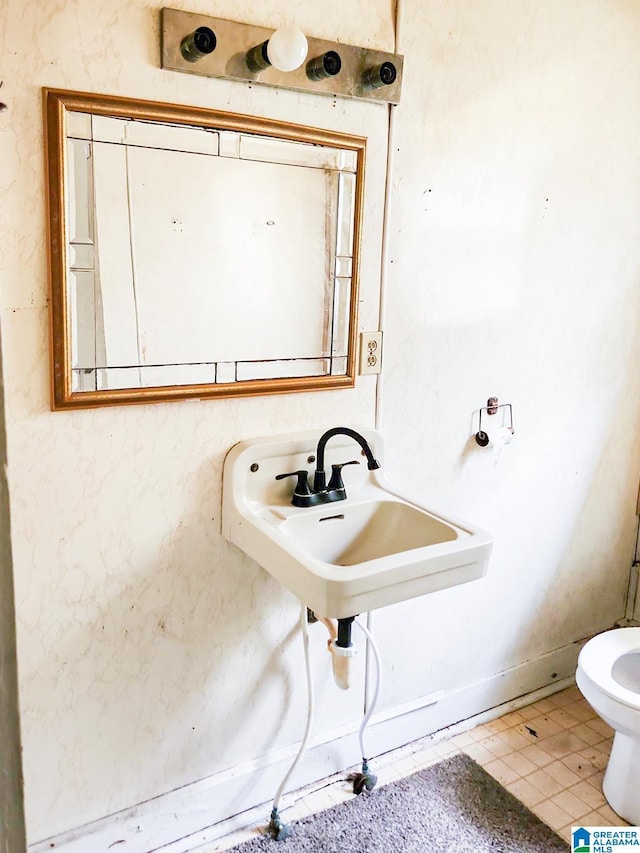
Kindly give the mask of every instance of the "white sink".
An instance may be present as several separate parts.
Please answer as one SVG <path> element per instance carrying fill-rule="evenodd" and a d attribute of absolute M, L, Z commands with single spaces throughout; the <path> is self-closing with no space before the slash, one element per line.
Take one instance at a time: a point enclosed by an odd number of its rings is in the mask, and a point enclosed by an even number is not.
<path fill-rule="evenodd" d="M 311 513 L 300 514 L 286 519 L 279 527 L 281 533 L 307 551 L 315 559 L 337 566 L 351 566 L 391 556 L 395 554 L 457 539 L 457 532 L 453 527 L 414 507 L 401 501 L 375 497 L 361 503 L 344 502 L 317 508 Z"/>
<path fill-rule="evenodd" d="M 359 429 L 383 467 L 376 471 L 368 471 L 358 444 L 342 434 L 331 438 L 326 447 L 325 470 L 333 464 L 359 459 L 363 464 L 346 468 L 343 473 L 348 499 L 301 509 L 290 504 L 294 480 L 275 480 L 275 475 L 306 468 L 312 473 L 315 465 L 307 459 L 315 454 L 320 431 L 244 441 L 232 447 L 225 460 L 223 489 L 222 534 L 249 555 L 319 616 L 343 618 L 483 577 L 492 546 L 491 536 L 471 524 L 439 514 L 400 494 L 384 480 L 383 443 L 379 432 Z"/>

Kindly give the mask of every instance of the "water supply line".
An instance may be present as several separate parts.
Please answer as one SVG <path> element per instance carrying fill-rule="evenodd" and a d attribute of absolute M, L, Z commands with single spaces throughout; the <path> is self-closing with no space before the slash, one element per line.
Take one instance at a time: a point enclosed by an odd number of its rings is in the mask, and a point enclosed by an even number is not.
<path fill-rule="evenodd" d="M 290 826 L 282 821 L 278 808 L 283 793 L 293 773 L 297 767 L 306 750 L 312 727 L 315 706 L 313 684 L 309 651 L 309 639 L 306 604 L 302 603 L 300 620 L 301 624 L 308 695 L 308 707 L 305 731 L 297 755 L 281 783 L 274 798 L 273 805 L 268 826 L 268 831 L 275 840 L 282 840 L 290 834 Z"/>
<path fill-rule="evenodd" d="M 302 603 L 300 617 L 308 695 L 308 709 L 305 731 L 297 754 L 281 783 L 274 798 L 267 831 L 277 841 L 287 838 L 291 831 L 290 825 L 283 821 L 279 811 L 279 804 L 286 786 L 306 751 L 312 728 L 315 706 L 313 683 L 309 650 L 308 608 Z M 348 781 L 352 781 L 354 793 L 359 795 L 363 790 L 372 791 L 377 782 L 377 777 L 370 772 L 364 744 L 364 731 L 375 709 L 380 692 L 382 680 L 381 658 L 371 632 L 355 618 L 349 618 L 349 624 L 356 624 L 365 636 L 367 649 L 371 649 L 375 663 L 375 686 L 373 696 L 367 708 L 360 726 L 358 735 L 362 765 L 360 772 L 351 774 L 347 777 Z M 322 622 L 328 630 L 330 636 L 328 647 L 334 662 L 334 676 L 338 685 L 342 687 L 339 678 L 343 673 L 336 674 L 336 660 L 335 649 L 341 649 L 336 644 L 338 634 L 335 623 L 328 618 L 316 617 L 317 621 Z"/>
<path fill-rule="evenodd" d="M 367 649 L 371 649 L 375 665 L 376 680 L 372 699 L 368 705 L 359 730 L 359 741 L 362 764 L 361 772 L 350 774 L 348 780 L 353 782 L 354 793 L 359 794 L 365 789 L 370 792 L 377 784 L 377 777 L 370 772 L 364 744 L 364 731 L 375 709 L 379 697 L 382 681 L 382 671 L 380 654 L 370 631 L 357 620 L 353 621 L 365 636 Z"/>

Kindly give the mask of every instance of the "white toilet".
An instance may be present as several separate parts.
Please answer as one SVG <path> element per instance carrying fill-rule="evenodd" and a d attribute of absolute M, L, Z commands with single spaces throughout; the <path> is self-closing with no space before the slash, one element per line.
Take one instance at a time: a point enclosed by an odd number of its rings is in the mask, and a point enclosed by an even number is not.
<path fill-rule="evenodd" d="M 613 810 L 632 825 L 640 825 L 640 627 L 631 627 L 611 630 L 596 636 L 586 643 L 579 655 L 576 676 L 576 682 L 581 692 L 592 707 L 615 731 L 612 749 L 603 783 L 603 792 Z"/>

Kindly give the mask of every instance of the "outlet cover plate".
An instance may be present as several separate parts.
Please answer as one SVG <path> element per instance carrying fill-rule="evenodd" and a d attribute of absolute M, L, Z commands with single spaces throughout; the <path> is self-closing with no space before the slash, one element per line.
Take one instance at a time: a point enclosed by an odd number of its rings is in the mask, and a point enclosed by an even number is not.
<path fill-rule="evenodd" d="M 373 332 L 362 332 L 360 340 L 360 375 L 379 374 L 382 368 L 382 338 L 383 334 L 380 330 Z"/>

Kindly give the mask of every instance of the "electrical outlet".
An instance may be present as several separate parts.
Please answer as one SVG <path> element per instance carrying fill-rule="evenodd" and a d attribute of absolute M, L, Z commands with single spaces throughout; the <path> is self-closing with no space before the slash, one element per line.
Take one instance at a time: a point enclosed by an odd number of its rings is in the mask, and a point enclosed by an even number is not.
<path fill-rule="evenodd" d="M 361 333 L 360 346 L 360 369 L 359 371 L 361 375 L 380 373 L 382 368 L 382 331 L 376 331 L 374 332 L 365 332 Z"/>

